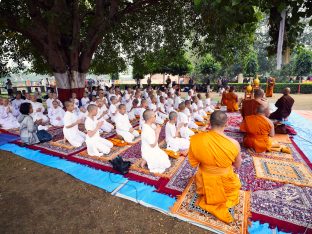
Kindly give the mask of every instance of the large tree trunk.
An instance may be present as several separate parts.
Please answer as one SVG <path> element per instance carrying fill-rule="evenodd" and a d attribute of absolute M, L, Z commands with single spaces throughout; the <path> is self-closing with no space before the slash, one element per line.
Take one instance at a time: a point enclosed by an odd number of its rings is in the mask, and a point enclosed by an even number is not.
<path fill-rule="evenodd" d="M 82 98 L 85 91 L 85 87 L 86 73 L 80 73 L 76 71 L 72 71 L 68 73 L 54 73 L 54 76 L 56 81 L 56 85 L 58 93 L 59 99 L 63 102 L 69 100 L 71 97 L 72 93 L 76 93 L 78 99 Z"/>
<path fill-rule="evenodd" d="M 284 65 L 289 64 L 290 60 L 290 54 L 291 52 L 290 47 L 287 46 L 285 50 L 283 52 L 283 63 Z"/>

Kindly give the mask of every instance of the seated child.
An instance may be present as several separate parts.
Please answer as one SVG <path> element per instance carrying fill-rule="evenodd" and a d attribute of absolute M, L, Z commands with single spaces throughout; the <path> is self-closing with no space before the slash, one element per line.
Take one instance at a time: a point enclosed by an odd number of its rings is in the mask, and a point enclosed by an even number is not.
<path fill-rule="evenodd" d="M 89 105 L 90 101 L 90 100 L 88 96 L 88 92 L 85 92 L 83 97 L 81 98 L 81 102 L 82 108 L 83 106 L 86 110 L 88 105 Z"/>
<path fill-rule="evenodd" d="M 116 129 L 117 134 L 123 137 L 124 140 L 129 143 L 132 143 L 134 139 L 135 138 L 139 136 L 139 134 L 132 126 L 129 120 L 128 116 L 126 112 L 126 107 L 124 104 L 120 104 L 118 108 L 118 112 L 115 117 Z"/>
<path fill-rule="evenodd" d="M 206 96 L 205 102 L 204 105 L 205 109 L 203 109 L 207 112 L 211 112 L 210 113 L 214 112 L 214 108 L 212 104 L 211 106 L 211 101 L 210 94 L 208 91 L 205 96 Z"/>
<path fill-rule="evenodd" d="M 80 147 L 85 141 L 85 139 L 86 135 L 78 129 L 78 125 L 82 123 L 83 123 L 83 119 L 78 119 L 77 115 L 74 112 L 74 103 L 66 100 L 65 105 L 67 112 L 66 110 L 64 117 L 64 125 L 63 129 L 64 137 L 69 143 L 75 147 Z"/>
<path fill-rule="evenodd" d="M 18 118 L 20 132 L 20 136 L 21 140 L 24 144 L 30 145 L 34 144 L 39 143 L 39 140 L 37 136 L 38 124 L 40 124 L 41 120 L 37 120 L 34 122 L 32 117 L 30 115 L 33 111 L 32 106 L 30 103 L 26 102 L 21 104 L 20 109 L 20 113 L 21 113 Z"/>
<path fill-rule="evenodd" d="M 19 127 L 19 123 L 15 117 L 13 115 L 13 109 L 10 104 L 8 99 L 6 98 L 2 100 L 1 99 L 1 104 L 3 104 L 4 105 L 0 105 L 0 124 L 2 129 L 10 129 L 17 128 Z"/>
<path fill-rule="evenodd" d="M 63 121 L 65 113 L 65 111 L 60 107 L 58 102 L 55 99 L 52 103 L 52 107 L 48 109 L 48 116 L 50 120 L 51 125 L 54 126 L 62 126 L 64 125 L 64 121 Z"/>
<path fill-rule="evenodd" d="M 107 114 L 109 112 L 104 104 L 104 100 L 103 99 L 99 99 L 96 101 L 98 109 L 96 118 L 98 119 L 96 120 L 103 122 L 102 126 L 101 127 L 100 131 L 111 132 L 114 128 L 114 126 L 110 123 L 106 121 L 109 118 Z"/>
<path fill-rule="evenodd" d="M 115 117 L 117 113 L 117 109 L 116 104 L 118 102 L 116 96 L 111 96 L 110 99 L 111 105 L 110 103 L 109 110 L 109 116 L 112 122 L 115 122 Z"/>
<path fill-rule="evenodd" d="M 169 113 L 169 120 L 166 124 L 165 131 L 166 137 L 167 149 L 171 150 L 176 152 L 181 150 L 183 151 L 189 149 L 190 142 L 188 139 L 182 138 L 180 136 L 180 129 L 185 125 L 182 122 L 177 125 L 179 126 L 176 126 L 177 122 L 177 118 L 178 116 L 177 112 L 173 111 Z"/>
<path fill-rule="evenodd" d="M 110 151 L 113 146 L 113 143 L 105 139 L 100 136 L 99 129 L 101 129 L 103 122 L 104 121 L 98 121 L 96 117 L 98 108 L 95 104 L 90 104 L 87 109 L 88 113 L 87 117 L 85 121 L 85 127 L 87 131 L 86 139 L 87 151 L 90 156 L 97 156 L 99 157 L 104 155 L 102 154 L 109 154 Z"/>
<path fill-rule="evenodd" d="M 143 114 L 144 122 L 142 129 L 142 137 L 141 148 L 142 156 L 143 160 L 140 167 L 143 167 L 147 164 L 149 170 L 153 173 L 163 173 L 166 169 L 170 167 L 171 165 L 168 155 L 164 151 L 159 148 L 158 144 L 159 136 L 161 129 L 160 125 L 155 125 L 156 115 L 153 111 L 149 110 L 145 110 Z"/>
<path fill-rule="evenodd" d="M 190 129 L 189 130 L 188 124 L 189 126 L 189 121 L 187 115 L 183 112 L 185 108 L 185 106 L 184 102 L 179 104 L 179 109 L 177 123 L 179 124 L 181 123 L 182 125 L 180 129 L 180 133 L 181 137 L 187 139 L 188 141 L 193 134 L 194 136 L 194 132 Z M 197 128 L 198 130 L 198 126 L 195 124 Z"/>

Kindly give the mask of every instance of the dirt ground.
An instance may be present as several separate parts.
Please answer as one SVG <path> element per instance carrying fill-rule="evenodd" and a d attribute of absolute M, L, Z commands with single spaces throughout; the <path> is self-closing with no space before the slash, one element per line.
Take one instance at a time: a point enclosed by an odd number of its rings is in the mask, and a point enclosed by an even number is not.
<path fill-rule="evenodd" d="M 116 233 L 210 233 L 200 228 L 173 218 L 154 210 L 142 206 L 130 201 L 116 197 L 100 189 L 82 182 L 58 170 L 49 168 L 30 161 L 26 160 L 8 152 L 0 151 L 0 233 Z"/>

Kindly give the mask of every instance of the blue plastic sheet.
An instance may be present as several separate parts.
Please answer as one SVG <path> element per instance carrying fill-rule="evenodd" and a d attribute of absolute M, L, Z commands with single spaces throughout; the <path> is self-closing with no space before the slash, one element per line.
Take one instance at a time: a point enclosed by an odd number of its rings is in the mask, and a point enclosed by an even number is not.
<path fill-rule="evenodd" d="M 284 123 L 291 126 L 296 130 L 297 134 L 293 138 L 295 142 L 311 162 L 312 160 L 312 122 L 309 120 L 298 114 L 294 112 L 293 112 L 288 119 L 289 120 Z"/>
<path fill-rule="evenodd" d="M 0 145 L 3 145 L 16 140 L 20 138 L 18 136 L 14 136 L 9 134 L 0 134 Z"/>
<path fill-rule="evenodd" d="M 257 221 L 258 222 L 252 222 L 252 223 L 251 227 L 248 228 L 248 232 L 251 234 L 269 234 L 273 233 L 272 230 L 273 229 L 270 229 L 268 224 L 267 223 L 263 224 L 259 224 L 261 223 Z M 279 231 L 276 228 L 274 233 L 279 234 L 287 234 L 287 233 Z"/>
<path fill-rule="evenodd" d="M 155 188 L 144 184 L 133 181 L 129 181 L 119 190 L 117 194 L 120 194 L 131 199 L 132 200 L 139 202 L 143 202 L 155 208 L 157 208 L 167 212 L 171 206 L 173 206 L 174 202 L 176 201 L 175 198 L 159 193 L 155 192 Z"/>

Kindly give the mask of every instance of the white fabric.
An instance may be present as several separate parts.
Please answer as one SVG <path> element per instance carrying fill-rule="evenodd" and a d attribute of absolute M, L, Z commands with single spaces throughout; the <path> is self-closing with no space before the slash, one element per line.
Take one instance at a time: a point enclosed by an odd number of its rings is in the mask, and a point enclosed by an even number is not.
<path fill-rule="evenodd" d="M 115 120 L 115 115 L 117 111 L 117 107 L 115 105 L 111 104 L 109 108 L 109 113 L 108 114 L 113 122 L 115 122 L 115 121 L 114 118 Z"/>
<path fill-rule="evenodd" d="M 167 148 L 168 149 L 169 149 L 176 152 L 180 150 L 185 150 L 189 148 L 190 143 L 188 139 L 176 137 L 176 132 L 177 130 L 175 124 L 173 124 L 169 122 L 167 122 L 165 129 Z"/>
<path fill-rule="evenodd" d="M 12 111 L 13 108 L 10 106 L 6 106 L 1 105 L 0 108 L 0 122 L 1 128 L 6 130 L 9 129 L 15 128 L 19 128 L 20 125 L 15 117 L 13 116 Z"/>
<path fill-rule="evenodd" d="M 12 106 L 12 113 L 14 117 L 18 117 L 20 115 L 20 111 L 19 110 L 22 103 L 24 103 L 24 100 L 22 99 L 17 100 L 19 99 L 15 99 L 11 102 Z"/>
<path fill-rule="evenodd" d="M 168 168 L 172 165 L 171 164 L 167 154 L 162 150 L 159 147 L 157 143 L 155 147 L 151 147 L 151 145 L 155 143 L 156 137 L 155 130 L 153 130 L 157 127 L 154 125 L 152 127 L 146 124 L 143 124 L 142 131 L 142 138 L 141 147 L 142 157 L 147 163 L 150 172 L 155 173 L 162 173 Z"/>
<path fill-rule="evenodd" d="M 34 121 L 42 119 L 41 120 L 45 123 L 49 121 L 48 117 L 45 115 L 43 113 L 45 109 L 42 104 L 43 103 L 37 102 L 31 102 L 33 110 L 33 113 L 31 115 Z M 38 110 L 41 109 L 40 111 Z"/>
<path fill-rule="evenodd" d="M 51 125 L 56 126 L 62 126 L 64 125 L 64 121 L 63 121 L 65 113 L 65 112 L 62 108 L 58 106 L 57 108 L 52 107 L 49 109 L 48 110 L 48 116 L 50 120 Z"/>
<path fill-rule="evenodd" d="M 74 125 L 76 126 L 70 128 L 66 128 L 66 126 L 69 126 L 76 122 L 78 119 L 75 113 L 67 111 L 66 110 L 64 117 L 64 125 L 63 129 L 64 137 L 69 143 L 75 147 L 80 147 L 85 141 L 85 134 L 78 129 L 78 125 Z"/>
<path fill-rule="evenodd" d="M 81 100 L 81 105 L 85 108 L 87 108 L 88 104 L 89 106 L 90 100 L 88 97 L 82 97 Z"/>
<path fill-rule="evenodd" d="M 133 142 L 134 138 L 139 136 L 139 133 L 135 130 L 131 132 L 130 131 L 131 128 L 133 128 L 130 122 L 127 114 L 122 115 L 121 113 L 117 113 L 115 117 L 116 125 L 116 130 L 117 134 L 122 136 L 125 141 L 131 143 Z"/>
<path fill-rule="evenodd" d="M 183 101 L 179 96 L 176 96 L 174 100 L 174 109 L 178 109 L 179 104 Z"/>
<path fill-rule="evenodd" d="M 86 136 L 86 142 L 88 155 L 93 156 L 97 156 L 99 157 L 104 155 L 102 154 L 108 154 L 113 146 L 113 143 L 101 137 L 99 131 L 97 131 L 91 138 L 87 133 Z M 98 122 L 95 116 L 92 120 L 88 115 L 85 121 L 85 127 L 87 131 L 91 131 L 95 130 Z"/>
<path fill-rule="evenodd" d="M 114 129 L 114 126 L 110 123 L 105 120 L 109 118 L 108 114 L 105 114 L 105 115 L 101 117 L 102 113 L 108 110 L 107 109 L 105 105 L 100 108 L 98 108 L 97 116 L 96 117 L 98 121 L 103 121 L 103 124 L 101 128 L 101 131 L 110 132 Z"/>

